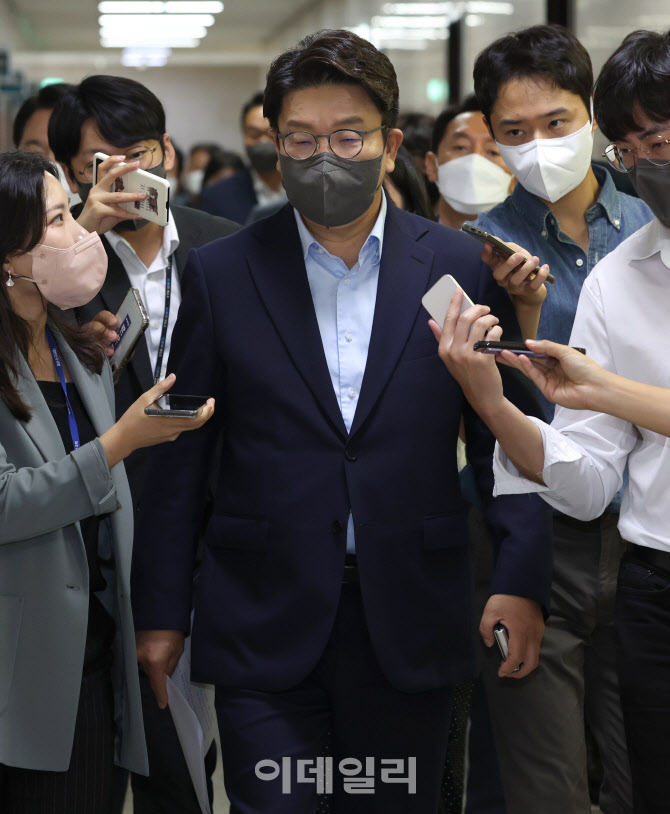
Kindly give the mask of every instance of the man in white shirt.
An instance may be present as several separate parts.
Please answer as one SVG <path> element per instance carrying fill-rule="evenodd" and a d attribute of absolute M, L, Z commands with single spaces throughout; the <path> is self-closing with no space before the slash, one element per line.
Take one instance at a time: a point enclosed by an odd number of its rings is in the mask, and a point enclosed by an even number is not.
<path fill-rule="evenodd" d="M 62 97 L 49 120 L 49 140 L 55 155 L 77 187 L 85 206 L 76 212 L 80 224 L 104 233 L 102 240 L 108 256 L 108 273 L 100 294 L 77 312 L 77 319 L 84 324 L 106 310 L 107 339 L 114 342 L 113 317 L 131 286 L 138 289 L 151 321 L 115 388 L 117 414 L 121 413 L 156 381 L 164 377 L 170 349 L 172 332 L 179 310 L 184 269 L 189 251 L 238 230 L 236 224 L 186 207 L 172 206 L 167 227 L 139 219 L 109 202 L 123 193 L 101 193 L 93 184 L 93 155 L 100 151 L 163 178 L 173 165 L 176 153 L 166 130 L 164 109 L 155 95 L 144 86 L 130 79 L 103 75 L 88 77 Z M 133 775 L 134 811 L 138 814 L 154 814 L 168 810 L 197 814 L 200 809 L 169 713 L 157 707 L 141 673 L 144 718 L 150 766 L 150 778 Z M 129 459 L 126 466 L 137 524 L 149 455 L 141 450 Z M 210 776 L 216 762 L 215 748 L 208 755 L 207 767 Z M 114 159 L 99 166 L 101 174 L 114 163 Z"/>
<path fill-rule="evenodd" d="M 626 464 L 630 473 L 621 508 L 619 530 L 629 545 L 621 566 L 616 603 L 617 660 L 623 712 L 631 766 L 635 814 L 659 814 L 668 810 L 665 774 L 670 757 L 670 573 L 670 439 L 629 421 L 599 412 L 558 408 L 551 426 L 524 416 L 502 397 L 495 362 L 472 351 L 473 342 L 483 338 L 487 309 L 478 305 L 459 320 L 455 301 L 441 340 L 441 355 L 464 389 L 469 400 L 500 441 L 494 461 L 496 495 L 538 492 L 550 505 L 583 521 L 599 516 L 622 484 Z M 628 36 L 603 67 L 596 86 L 595 115 L 604 133 L 614 140 L 604 153 L 616 169 L 627 173 L 640 196 L 657 216 L 603 259 L 584 283 L 569 344 L 580 346 L 605 369 L 652 386 L 670 387 L 670 366 L 661 335 L 670 303 L 670 33 L 639 31 Z M 486 338 L 497 338 L 495 327 Z"/>

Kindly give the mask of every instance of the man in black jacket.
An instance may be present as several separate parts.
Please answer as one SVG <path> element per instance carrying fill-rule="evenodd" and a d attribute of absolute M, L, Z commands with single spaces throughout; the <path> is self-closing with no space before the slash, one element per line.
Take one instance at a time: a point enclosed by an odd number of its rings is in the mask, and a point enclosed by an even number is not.
<path fill-rule="evenodd" d="M 116 386 L 116 408 L 118 416 L 165 374 L 173 328 L 179 308 L 188 251 L 238 230 L 236 223 L 184 207 L 171 207 L 168 225 L 163 227 L 118 208 L 118 200 L 128 201 L 139 197 L 130 193 L 111 193 L 93 183 L 93 154 L 100 151 L 113 157 L 98 168 L 101 176 L 122 161 L 163 178 L 175 161 L 175 151 L 166 130 L 164 109 L 154 93 L 131 79 L 103 75 L 89 77 L 63 95 L 49 122 L 49 140 L 57 160 L 77 185 L 83 203 L 77 213 L 79 222 L 87 229 L 101 232 L 109 263 L 105 284 L 99 294 L 87 305 L 76 310 L 78 322 L 103 321 L 107 340 L 116 341 L 114 317 L 131 285 L 139 290 L 151 321 Z M 198 814 L 200 810 L 169 711 L 158 709 L 145 678 L 141 673 L 145 727 L 151 777 L 132 776 L 135 814 L 155 814 L 166 811 Z M 128 459 L 126 467 L 132 494 L 136 526 L 149 455 L 148 450 L 140 450 Z M 214 743 L 205 760 L 210 778 L 217 760 Z"/>

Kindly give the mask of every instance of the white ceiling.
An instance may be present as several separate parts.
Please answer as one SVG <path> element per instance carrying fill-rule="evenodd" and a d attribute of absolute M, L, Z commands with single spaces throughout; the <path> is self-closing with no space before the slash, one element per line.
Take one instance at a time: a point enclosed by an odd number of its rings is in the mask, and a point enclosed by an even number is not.
<path fill-rule="evenodd" d="M 99 49 L 97 0 L 0 0 L 0 7 L 5 6 L 6 13 L 14 23 L 23 41 L 21 50 L 32 51 L 94 51 Z M 224 0 L 224 11 L 216 16 L 216 20 L 197 50 L 202 51 L 258 49 L 302 13 L 306 13 L 313 7 L 319 5 L 320 0 Z"/>

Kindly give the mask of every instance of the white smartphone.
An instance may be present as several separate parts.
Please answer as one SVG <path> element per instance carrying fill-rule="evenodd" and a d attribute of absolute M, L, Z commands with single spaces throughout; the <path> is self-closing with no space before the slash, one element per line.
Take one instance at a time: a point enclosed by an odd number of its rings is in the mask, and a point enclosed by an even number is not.
<path fill-rule="evenodd" d="M 143 200 L 133 202 L 121 203 L 120 207 L 133 214 L 141 214 L 144 218 L 161 226 L 166 226 L 169 220 L 169 201 L 170 185 L 168 180 L 159 177 L 143 170 L 139 169 L 117 178 L 112 191 L 133 193 L 146 192 L 149 196 Z M 93 159 L 93 184 L 96 185 L 98 181 L 98 165 L 110 157 L 102 152 L 95 152 Z M 120 162 L 123 166 L 126 162 Z"/>
<path fill-rule="evenodd" d="M 452 275 L 447 274 L 440 278 L 429 290 L 422 298 L 422 303 L 424 307 L 441 328 L 443 326 L 452 297 L 457 290 L 464 290 Z M 467 294 L 463 291 L 463 298 L 460 313 L 462 313 L 474 304 Z"/>
<path fill-rule="evenodd" d="M 149 324 L 149 318 L 137 288 L 130 288 L 116 315 L 118 320 L 116 331 L 119 337 L 112 345 L 114 352 L 110 359 L 114 384 L 116 384 L 123 370 L 130 360 L 138 342 Z"/>

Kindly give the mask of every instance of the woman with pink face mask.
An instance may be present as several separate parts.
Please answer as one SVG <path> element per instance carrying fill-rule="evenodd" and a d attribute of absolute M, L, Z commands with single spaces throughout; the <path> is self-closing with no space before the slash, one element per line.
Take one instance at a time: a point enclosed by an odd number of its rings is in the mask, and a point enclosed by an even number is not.
<path fill-rule="evenodd" d="M 83 305 L 96 295 L 106 278 L 107 258 L 98 234 L 84 231 L 70 216 L 67 197 L 50 162 L 35 154 L 17 152 L 0 154 L 0 507 L 0 809 L 5 814 L 36 814 L 48 808 L 63 814 L 108 814 L 114 762 L 136 772 L 148 773 L 140 702 L 129 584 L 133 534 L 131 501 L 122 460 L 135 449 L 175 439 L 183 431 L 201 427 L 214 412 L 211 399 L 196 419 L 158 419 L 145 415 L 144 409 L 172 386 L 175 377 L 168 377 L 138 399 L 115 424 L 112 374 L 98 341 L 66 320 L 60 309 Z"/>

